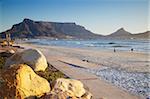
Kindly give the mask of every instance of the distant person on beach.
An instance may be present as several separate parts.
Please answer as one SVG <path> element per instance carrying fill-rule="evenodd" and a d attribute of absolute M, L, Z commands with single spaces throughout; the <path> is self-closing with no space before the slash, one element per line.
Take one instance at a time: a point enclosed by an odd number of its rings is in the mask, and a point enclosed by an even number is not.
<path fill-rule="evenodd" d="M 132 53 L 133 52 L 133 48 L 131 48 Z"/>
<path fill-rule="evenodd" d="M 116 49 L 114 47 L 114 52 L 116 52 Z"/>

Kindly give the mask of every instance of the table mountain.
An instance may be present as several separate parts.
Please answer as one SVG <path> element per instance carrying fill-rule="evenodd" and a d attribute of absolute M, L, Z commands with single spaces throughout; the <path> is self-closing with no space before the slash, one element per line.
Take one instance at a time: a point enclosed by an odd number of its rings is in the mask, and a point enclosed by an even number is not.
<path fill-rule="evenodd" d="M 102 39 L 100 38 L 109 39 L 132 39 L 130 38 L 137 39 L 149 39 L 150 37 L 150 31 L 145 32 L 143 33 L 133 34 L 127 31 L 123 28 L 118 29 L 117 31 L 111 34 L 106 36 L 95 34 L 88 30 L 84 27 L 76 24 L 77 23 L 69 22 L 71 23 L 54 22 L 36 21 L 34 21 L 30 19 L 25 18 L 21 23 L 16 24 L 12 26 L 12 28 L 4 32 L 0 33 L 0 36 L 3 38 L 5 38 L 5 33 L 11 33 L 11 37 L 14 38 L 44 38 L 42 37 L 50 38 L 67 39 Z"/>
<path fill-rule="evenodd" d="M 12 28 L 2 33 L 1 36 L 4 37 L 4 34 L 8 32 L 9 33 L 11 33 L 12 38 L 31 38 L 42 37 L 59 38 L 70 38 L 85 39 L 98 38 L 100 35 L 92 33 L 92 32 L 86 29 L 82 26 L 78 25 L 75 23 L 66 23 L 52 22 L 36 21 L 35 21 L 28 19 L 24 19 L 23 22 L 22 22 L 18 24 L 13 25 Z"/>

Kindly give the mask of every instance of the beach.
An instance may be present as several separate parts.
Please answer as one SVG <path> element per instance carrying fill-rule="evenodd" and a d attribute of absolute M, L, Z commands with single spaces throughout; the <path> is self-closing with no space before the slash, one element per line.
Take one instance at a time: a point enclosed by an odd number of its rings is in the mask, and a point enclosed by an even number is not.
<path fill-rule="evenodd" d="M 150 62 L 149 57 L 149 53 L 145 53 L 125 51 L 123 52 L 119 51 L 115 53 L 114 54 L 113 50 L 111 51 L 105 50 L 95 51 L 86 49 L 74 48 L 61 47 L 53 46 L 48 46 L 32 44 L 22 44 L 20 45 L 26 48 L 36 48 L 40 49 L 45 52 L 50 56 L 61 59 L 61 57 L 65 58 L 66 57 L 72 59 L 70 58 L 74 58 L 85 61 L 88 60 L 89 62 L 87 63 L 92 63 L 98 66 L 95 67 L 99 67 L 104 66 L 116 68 L 125 70 L 131 72 L 150 72 L 149 64 Z"/>
<path fill-rule="evenodd" d="M 149 66 L 150 61 L 149 60 L 149 54 L 137 52 L 121 51 L 115 52 L 108 50 L 104 50 L 96 51 L 86 49 L 74 48 L 63 47 L 55 46 L 48 46 L 31 44 L 21 43 L 22 44 L 17 44 L 27 49 L 29 48 L 33 48 L 38 49 L 43 52 L 47 59 L 49 63 L 67 75 L 71 78 L 77 79 L 84 83 L 85 85 L 89 87 L 89 89 L 92 93 L 95 99 L 99 99 L 99 97 L 103 97 L 107 99 L 143 99 L 147 97 L 148 97 L 150 91 L 148 82 L 150 81 L 149 74 L 150 69 Z"/>
<path fill-rule="evenodd" d="M 150 16 L 149 12 L 150 8 L 150 4 L 149 0 L 0 0 L 0 75 L 0 99 L 150 99 L 150 23 Z"/>

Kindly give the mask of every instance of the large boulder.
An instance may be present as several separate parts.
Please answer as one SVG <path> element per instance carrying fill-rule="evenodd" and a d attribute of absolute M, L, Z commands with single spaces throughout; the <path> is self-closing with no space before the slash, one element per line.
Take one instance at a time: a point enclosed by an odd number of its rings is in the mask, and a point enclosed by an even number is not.
<path fill-rule="evenodd" d="M 54 92 L 60 91 L 65 92 L 67 92 L 69 96 L 74 96 L 72 97 L 76 96 L 74 97 L 80 97 L 86 93 L 86 90 L 84 89 L 84 85 L 79 81 L 78 80 L 70 79 L 58 78 L 60 79 L 57 79 L 52 90 Z"/>
<path fill-rule="evenodd" d="M 48 66 L 47 63 L 45 56 L 38 50 L 36 49 L 26 49 L 28 50 L 24 50 L 23 52 L 18 52 L 14 54 L 14 55 L 7 59 L 5 64 L 5 68 L 9 67 L 10 65 L 17 64 L 26 64 L 30 66 L 31 66 L 34 71 L 44 71 L 47 67 Z"/>
<path fill-rule="evenodd" d="M 45 94 L 46 93 L 50 92 L 50 86 L 49 82 L 45 79 L 37 75 L 32 69 L 32 68 L 24 64 L 20 64 L 18 65 L 14 65 L 11 67 L 2 72 L 2 79 L 4 80 L 1 86 L 0 87 L 1 91 L 0 89 L 0 94 L 1 98 L 12 99 L 22 99 L 37 96 L 39 97 Z"/>
<path fill-rule="evenodd" d="M 51 83 L 52 89 L 52 91 L 51 92 L 44 95 L 39 99 L 92 99 L 92 94 L 86 90 L 81 82 L 77 80 L 72 79 L 68 79 L 61 78 L 57 79 L 52 85 Z"/>

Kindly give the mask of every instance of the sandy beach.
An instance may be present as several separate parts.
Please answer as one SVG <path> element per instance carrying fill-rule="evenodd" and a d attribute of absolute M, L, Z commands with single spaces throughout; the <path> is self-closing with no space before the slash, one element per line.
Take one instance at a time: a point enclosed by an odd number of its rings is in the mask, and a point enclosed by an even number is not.
<path fill-rule="evenodd" d="M 76 59 L 84 61 L 88 61 L 88 63 L 96 65 L 96 69 L 97 68 L 104 66 L 116 68 L 122 69 L 129 72 L 150 72 L 149 64 L 150 62 L 149 53 L 131 52 L 124 51 L 124 52 L 119 51 L 115 53 L 113 51 L 103 50 L 97 51 L 75 48 L 60 47 L 52 46 L 37 45 L 29 44 L 22 44 L 20 45 L 26 48 L 37 48 L 47 53 L 45 54 L 54 58 L 58 58 L 56 59 L 61 60 Z M 92 68 L 94 68 L 94 66 L 89 67 Z M 67 58 L 69 59 L 64 59 Z"/>
<path fill-rule="evenodd" d="M 143 99 L 148 96 L 149 92 L 149 87 L 148 83 L 150 79 L 149 76 L 149 70 L 150 72 L 149 63 L 150 63 L 148 54 L 136 52 L 116 52 L 116 53 L 109 51 L 94 51 L 86 49 L 70 48 L 63 47 L 49 46 L 40 45 L 28 44 L 16 44 L 25 48 L 26 49 L 30 48 L 34 48 L 38 49 L 43 52 L 46 57 L 48 61 L 48 62 L 61 71 L 71 78 L 77 79 L 81 81 L 87 86 L 94 96 L 94 99 L 98 99 L 101 97 L 103 97 L 107 99 Z"/>
<path fill-rule="evenodd" d="M 150 99 L 150 23 L 150 17 L 149 10 L 150 0 L 0 0 L 0 75 L 0 99 L 75 99 Z"/>

